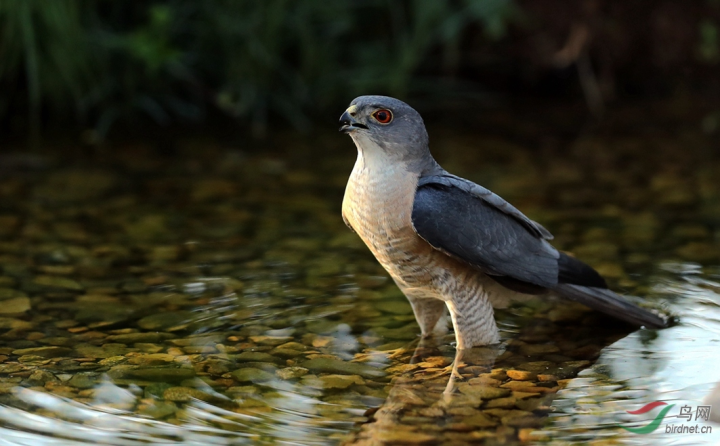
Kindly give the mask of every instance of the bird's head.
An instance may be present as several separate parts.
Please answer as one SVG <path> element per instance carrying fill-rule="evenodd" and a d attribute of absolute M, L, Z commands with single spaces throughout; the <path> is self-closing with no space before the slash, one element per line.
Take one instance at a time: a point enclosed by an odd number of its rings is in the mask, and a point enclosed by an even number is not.
<path fill-rule="evenodd" d="M 352 101 L 350 105 L 340 118 L 340 131 L 349 134 L 353 139 L 358 149 L 365 157 L 372 156 L 380 156 L 394 160 L 402 160 L 410 162 L 417 162 L 429 158 L 428 137 L 423 120 L 418 112 L 408 105 L 400 100 L 384 96 L 360 96 Z"/>

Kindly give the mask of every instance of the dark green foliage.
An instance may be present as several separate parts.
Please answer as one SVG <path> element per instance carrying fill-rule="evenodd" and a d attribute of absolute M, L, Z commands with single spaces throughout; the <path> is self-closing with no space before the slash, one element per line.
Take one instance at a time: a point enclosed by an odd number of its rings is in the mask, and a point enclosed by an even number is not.
<path fill-rule="evenodd" d="M 87 92 L 84 87 L 92 79 L 91 61 L 88 56 L 89 50 L 88 41 L 81 19 L 81 2 L 74 0 L 60 0 L 49 2 L 34 0 L 1 0 L 0 5 L 0 83 L 4 91 L 0 98 L 0 113 L 6 115 L 11 112 L 10 105 L 18 101 L 24 103 L 28 111 L 29 125 L 34 132 L 39 131 L 41 106 L 45 105 L 57 113 L 67 113 L 69 107 L 78 110 L 82 98 Z M 23 98 L 16 97 L 23 94 Z"/>
<path fill-rule="evenodd" d="M 0 0 L 0 119 L 25 109 L 29 130 L 38 133 L 42 119 L 81 122 L 94 128 L 103 136 L 118 119 L 130 123 L 150 117 L 159 124 L 181 119 L 201 120 L 210 106 L 251 124 L 255 132 L 262 134 L 269 119 L 276 117 L 301 128 L 319 113 L 360 93 L 384 93 L 402 97 L 424 88 L 417 75 L 424 70 L 435 75 L 452 72 L 458 63 L 462 40 L 469 28 L 484 29 L 488 38 L 497 39 L 504 35 L 506 23 L 518 15 L 512 0 L 341 0 L 260 0 L 178 0 L 131 2 L 64 0 Z"/>

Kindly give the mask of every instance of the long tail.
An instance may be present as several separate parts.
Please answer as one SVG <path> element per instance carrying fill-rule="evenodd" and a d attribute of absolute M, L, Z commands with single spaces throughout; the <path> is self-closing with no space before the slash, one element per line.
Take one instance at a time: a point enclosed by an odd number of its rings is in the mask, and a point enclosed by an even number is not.
<path fill-rule="evenodd" d="M 557 293 L 566 298 L 583 304 L 589 307 L 607 314 L 611 316 L 637 326 L 644 326 L 650 328 L 663 328 L 668 326 L 668 320 L 667 316 L 661 314 L 657 314 L 649 310 L 641 308 L 633 304 L 621 296 L 607 289 L 570 284 L 560 284 L 554 289 Z"/>

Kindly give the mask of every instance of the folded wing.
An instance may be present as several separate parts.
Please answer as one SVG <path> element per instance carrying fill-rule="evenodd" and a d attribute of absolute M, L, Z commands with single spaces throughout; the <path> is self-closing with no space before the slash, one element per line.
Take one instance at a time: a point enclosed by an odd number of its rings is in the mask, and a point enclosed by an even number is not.
<path fill-rule="evenodd" d="M 566 297 L 636 325 L 665 326 L 665 321 L 653 313 L 635 306 L 608 289 L 603 278 L 592 268 L 580 261 L 559 252 L 546 241 L 553 237 L 545 228 L 528 218 L 497 195 L 467 180 L 450 175 L 437 175 L 423 178 L 417 187 L 412 214 L 412 223 L 417 234 L 435 248 L 480 270 L 508 288 L 520 292 L 535 294 L 550 289 Z"/>

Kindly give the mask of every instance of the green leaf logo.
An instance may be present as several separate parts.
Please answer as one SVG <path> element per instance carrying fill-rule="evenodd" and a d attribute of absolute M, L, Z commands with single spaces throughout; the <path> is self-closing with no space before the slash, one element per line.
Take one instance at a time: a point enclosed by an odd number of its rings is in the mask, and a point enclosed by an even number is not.
<path fill-rule="evenodd" d="M 665 416 L 674 405 L 675 404 L 671 404 L 661 410 L 661 412 L 647 425 L 643 427 L 633 428 L 621 426 L 624 429 L 630 432 L 638 434 L 647 434 L 656 430 Z M 635 415 L 647 413 L 657 407 L 667 405 L 667 403 L 659 401 L 650 403 L 635 411 L 627 411 L 627 413 Z"/>

